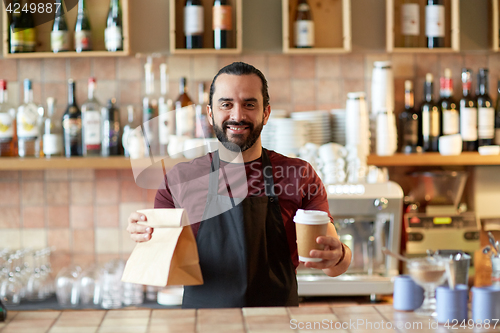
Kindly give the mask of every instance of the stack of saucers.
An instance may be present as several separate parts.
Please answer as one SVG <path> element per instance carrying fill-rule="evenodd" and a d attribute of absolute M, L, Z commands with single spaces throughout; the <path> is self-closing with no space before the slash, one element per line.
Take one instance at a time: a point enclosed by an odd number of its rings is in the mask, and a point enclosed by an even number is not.
<path fill-rule="evenodd" d="M 276 125 L 274 121 L 276 119 L 280 119 L 288 117 L 288 112 L 285 110 L 276 110 L 272 109 L 270 117 L 266 125 L 265 124 L 261 133 L 261 141 L 263 147 L 271 150 L 275 150 L 276 136 L 275 138 L 276 132 Z"/>
<path fill-rule="evenodd" d="M 345 118 L 346 114 L 345 109 L 333 109 L 330 111 L 331 119 L 331 141 L 337 143 L 341 145 L 345 145 L 346 141 L 346 128 L 345 124 L 346 120 Z"/>
<path fill-rule="evenodd" d="M 284 155 L 291 156 L 297 156 L 301 147 L 306 143 L 308 122 L 296 120 L 292 118 L 284 118 L 280 119 L 274 119 L 273 123 L 275 127 L 275 137 L 274 150 Z"/>
<path fill-rule="evenodd" d="M 299 120 L 308 122 L 307 128 L 308 130 L 307 141 L 315 144 L 320 145 L 327 143 L 331 141 L 331 128 L 330 115 L 329 111 L 318 110 L 320 111 L 295 112 L 291 113 L 291 117 L 296 120 Z"/>

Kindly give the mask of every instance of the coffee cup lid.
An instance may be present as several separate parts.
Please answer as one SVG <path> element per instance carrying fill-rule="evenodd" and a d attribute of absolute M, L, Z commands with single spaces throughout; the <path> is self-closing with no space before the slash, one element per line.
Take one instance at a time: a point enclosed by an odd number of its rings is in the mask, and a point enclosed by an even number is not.
<path fill-rule="evenodd" d="M 330 219 L 327 212 L 315 210 L 308 210 L 298 209 L 293 219 L 295 223 L 318 225 L 325 224 L 330 222 Z"/>

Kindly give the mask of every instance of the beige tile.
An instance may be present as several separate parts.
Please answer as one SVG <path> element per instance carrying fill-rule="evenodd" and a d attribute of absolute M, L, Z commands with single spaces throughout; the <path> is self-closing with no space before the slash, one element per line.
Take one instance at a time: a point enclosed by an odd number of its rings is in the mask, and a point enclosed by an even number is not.
<path fill-rule="evenodd" d="M 60 181 L 69 180 L 69 170 L 65 169 L 49 169 L 45 171 L 45 180 L 50 181 Z"/>
<path fill-rule="evenodd" d="M 70 170 L 70 178 L 73 180 L 94 180 L 95 178 L 95 174 L 93 169 L 74 169 Z"/>
<path fill-rule="evenodd" d="M 271 105 L 274 105 L 274 103 L 290 103 L 291 99 L 291 91 L 290 80 L 286 79 L 270 79 L 268 83 L 269 87 L 270 101 Z"/>
<path fill-rule="evenodd" d="M 135 212 L 138 210 L 152 208 L 152 203 L 138 202 L 134 202 L 126 203 L 122 202 L 119 206 L 119 213 L 120 229 L 124 230 L 127 227 L 128 223 L 127 221 L 130 214 Z"/>
<path fill-rule="evenodd" d="M 340 100 L 342 101 L 342 100 L 346 101 L 347 99 L 347 93 L 352 92 L 363 92 L 367 89 L 365 89 L 364 79 L 360 78 L 361 79 L 344 79 L 342 85 L 343 91 L 343 95 L 340 96 Z"/>
<path fill-rule="evenodd" d="M 62 251 L 57 251 L 57 250 L 51 254 L 51 263 L 52 269 L 54 273 L 54 278 L 58 274 L 61 269 L 70 265 L 71 263 L 71 255 Z"/>
<path fill-rule="evenodd" d="M 120 192 L 119 184 L 120 186 L 119 180 L 115 179 L 102 179 L 96 182 L 95 189 L 95 201 L 98 205 L 107 204 L 117 204 L 119 201 L 119 190 Z"/>
<path fill-rule="evenodd" d="M 24 206 L 22 212 L 23 228 L 45 228 L 45 206 Z"/>
<path fill-rule="evenodd" d="M 195 318 L 197 309 L 153 309 L 151 315 L 151 319 L 158 318 L 162 318 L 166 319 L 171 318 L 178 318 L 176 319 L 185 318 Z"/>
<path fill-rule="evenodd" d="M 465 65 L 464 56 L 460 54 L 440 54 L 439 57 L 439 74 L 440 76 L 444 75 L 444 70 L 448 67 L 451 71 L 452 77 L 454 84 L 455 89 L 459 89 L 458 93 L 462 92 L 461 91 L 461 72 Z"/>
<path fill-rule="evenodd" d="M 30 180 L 43 180 L 44 178 L 44 171 L 42 170 L 26 170 L 21 172 L 22 178 L 23 181 Z"/>
<path fill-rule="evenodd" d="M 315 102 L 315 93 L 316 89 L 315 80 L 311 79 L 294 79 L 291 83 L 292 100 L 294 104 L 309 104 Z"/>
<path fill-rule="evenodd" d="M 59 320 L 63 320 L 82 319 L 82 314 L 84 314 L 85 319 L 88 319 L 92 326 L 95 322 L 100 323 L 106 314 L 108 312 L 104 310 L 85 310 L 84 312 L 79 310 L 78 311 L 70 310 L 66 310 L 61 313 Z"/>
<path fill-rule="evenodd" d="M 71 242 L 73 253 L 80 253 L 90 254 L 94 253 L 94 229 L 84 229 L 82 230 L 73 230 L 72 233 L 72 244 Z"/>
<path fill-rule="evenodd" d="M 131 57 L 119 57 L 118 60 L 118 79 L 123 80 L 135 81 L 139 81 L 143 79 L 144 68 L 144 64 L 143 59 L 139 58 Z"/>
<path fill-rule="evenodd" d="M 316 74 L 316 60 L 314 56 L 304 55 L 305 56 L 292 56 L 291 72 L 294 79 L 311 79 L 315 78 Z"/>
<path fill-rule="evenodd" d="M 393 75 L 395 78 L 406 77 L 413 77 L 415 74 L 415 56 L 412 54 L 393 54 L 391 58 L 392 62 Z"/>
<path fill-rule="evenodd" d="M 137 185 L 134 181 L 127 181 L 123 180 L 121 183 L 121 196 L 120 201 L 123 202 L 142 202 L 144 199 L 144 190 L 138 186 Z"/>
<path fill-rule="evenodd" d="M 73 79 L 74 80 L 87 80 L 90 76 L 90 59 L 88 58 L 73 58 L 69 59 L 69 72 L 68 77 Z"/>
<path fill-rule="evenodd" d="M 95 179 L 100 181 L 103 180 L 110 180 L 118 178 L 118 170 L 106 169 L 96 169 L 95 172 Z"/>
<path fill-rule="evenodd" d="M 193 72 L 193 80 L 202 81 L 211 81 L 218 71 L 217 64 L 217 56 L 209 56 L 201 55 L 199 56 L 194 56 L 193 67 L 194 65 Z"/>
<path fill-rule="evenodd" d="M 168 61 L 169 69 L 170 80 L 177 80 L 183 77 L 192 77 L 192 72 L 193 56 L 171 56 Z"/>
<path fill-rule="evenodd" d="M 490 73 L 500 73 L 500 53 L 493 53 L 488 56 L 488 67 L 490 71 Z"/>
<path fill-rule="evenodd" d="M 70 200 L 69 182 L 65 181 L 51 181 L 46 183 L 46 196 L 47 204 L 52 205 L 65 205 L 69 204 Z"/>
<path fill-rule="evenodd" d="M 26 79 L 30 79 L 34 81 L 40 81 L 41 79 L 41 65 L 42 63 L 40 59 L 21 59 L 23 60 L 19 60 L 19 65 L 18 69 L 19 73 L 19 79 L 22 80 Z"/>
<path fill-rule="evenodd" d="M 0 181 L 14 181 L 19 179 L 20 178 L 19 176 L 20 172 L 18 171 L 11 171 L 4 170 L 0 171 Z"/>
<path fill-rule="evenodd" d="M 341 78 L 341 65 L 340 56 L 331 55 L 325 56 L 316 56 L 316 76 L 319 78 L 331 79 L 336 78 Z"/>
<path fill-rule="evenodd" d="M 250 316 L 245 316 L 245 320 L 249 331 L 258 330 L 267 330 L 271 331 L 282 330 L 291 330 L 290 325 L 290 318 L 286 315 L 254 315 Z"/>
<path fill-rule="evenodd" d="M 297 104 L 293 105 L 291 112 L 301 112 L 315 110 L 317 109 L 317 105 L 313 102 L 305 104 Z"/>
<path fill-rule="evenodd" d="M 140 100 L 142 93 L 141 81 L 119 81 L 119 92 L 120 104 L 133 104 Z"/>
<path fill-rule="evenodd" d="M 238 55 L 222 55 L 217 57 L 218 63 L 218 70 L 219 70 L 228 65 L 229 65 L 234 62 L 242 61 L 242 57 Z"/>
<path fill-rule="evenodd" d="M 20 201 L 19 195 L 20 193 L 19 183 L 17 182 L 0 182 L 0 205 L 3 206 L 8 206 L 19 205 Z"/>
<path fill-rule="evenodd" d="M 0 207 L 0 216 L 2 217 L 0 220 L 0 229 L 13 228 L 19 228 L 21 225 L 20 211 L 21 211 L 19 206 L 13 206 L 9 207 Z"/>
<path fill-rule="evenodd" d="M 170 317 L 168 318 L 151 318 L 149 324 L 151 326 L 162 326 L 166 327 L 170 326 L 174 327 L 180 325 L 185 325 L 190 324 L 195 325 L 196 323 L 196 319 L 195 317 L 179 318 Z"/>
<path fill-rule="evenodd" d="M 146 327 L 148 323 L 149 319 L 150 318 L 126 318 L 123 317 L 119 318 L 110 318 L 112 319 L 105 318 L 101 324 L 100 326 L 101 328 L 108 327 L 118 327 L 122 328 L 134 326 L 139 327 L 143 326 Z"/>
<path fill-rule="evenodd" d="M 71 247 L 70 246 L 70 230 L 68 229 L 48 229 L 47 232 L 47 242 L 48 246 L 53 247 L 58 250 L 65 251 L 70 251 Z"/>
<path fill-rule="evenodd" d="M 17 81 L 18 79 L 18 67 L 17 63 L 18 61 L 14 59 L 1 59 L 0 62 L 0 73 L 2 73 L 2 76 L 5 80 L 10 81 Z"/>
<path fill-rule="evenodd" d="M 95 249 L 96 253 L 101 254 L 105 253 L 114 254 L 120 253 L 120 245 L 121 233 L 118 228 L 96 228 L 95 235 Z"/>
<path fill-rule="evenodd" d="M 369 314 L 378 314 L 374 306 L 353 306 L 351 307 L 334 307 L 332 308 L 333 312 L 337 315 L 344 315 L 349 314 L 347 315 L 356 314 L 364 314 L 362 315 Z"/>
<path fill-rule="evenodd" d="M 132 169 L 130 168 L 131 169 L 127 169 L 119 170 L 119 178 L 124 179 L 130 180 L 134 180 L 134 177 Z"/>
<path fill-rule="evenodd" d="M 439 61 L 438 55 L 434 54 L 417 54 L 415 59 L 416 71 L 416 77 L 424 77 L 428 73 L 432 73 L 436 79 L 439 75 Z"/>
<path fill-rule="evenodd" d="M 101 326 L 98 330 L 97 332 L 100 333 L 146 333 L 147 331 L 147 326 L 141 326 L 115 327 L 109 326 L 111 327 L 103 327 Z"/>
<path fill-rule="evenodd" d="M 67 82 L 50 82 L 44 83 L 43 96 L 44 103 L 48 97 L 52 97 L 56 99 L 56 105 L 55 114 L 58 118 L 62 118 L 62 116 L 65 110 L 65 105 L 67 98 Z"/>
<path fill-rule="evenodd" d="M 88 80 L 75 80 L 76 98 L 76 103 L 79 105 L 83 104 L 88 98 Z"/>
<path fill-rule="evenodd" d="M 107 80 L 107 81 L 102 80 L 97 83 L 97 92 L 96 90 L 95 97 L 101 102 L 99 103 L 105 104 L 107 103 L 109 99 L 116 98 L 118 97 L 118 92 L 117 88 L 118 82 L 116 81 L 111 81 Z M 139 99 L 136 103 L 140 102 Z M 123 125 L 126 122 L 122 122 Z"/>
<path fill-rule="evenodd" d="M 66 59 L 43 59 L 42 66 L 44 82 L 62 81 L 66 80 Z"/>
<path fill-rule="evenodd" d="M 198 324 L 197 327 L 197 332 L 202 333 L 244 333 L 246 332 L 245 327 L 241 324 L 227 324 L 221 325 L 217 324 L 209 325 Z"/>
<path fill-rule="evenodd" d="M 149 319 L 151 315 L 151 311 L 152 310 L 148 309 L 122 310 L 118 310 L 111 310 L 107 311 L 105 318 L 105 320 L 120 318 L 121 319 L 125 318 L 132 319 Z"/>
<path fill-rule="evenodd" d="M 202 325 L 216 325 L 243 324 L 243 317 L 242 310 L 238 308 L 234 309 L 199 309 L 197 312 L 197 324 Z"/>
<path fill-rule="evenodd" d="M 47 226 L 50 228 L 62 228 L 69 227 L 70 223 L 69 222 L 69 206 L 65 205 L 66 206 L 47 206 Z"/>
<path fill-rule="evenodd" d="M 22 311 L 24 312 L 19 312 L 17 316 L 16 317 L 16 321 L 21 320 L 27 320 L 42 319 L 46 320 L 50 319 L 54 319 L 58 318 L 61 312 L 59 311 Z"/>
<path fill-rule="evenodd" d="M 253 316 L 277 316 L 281 317 L 285 315 L 289 315 L 286 308 L 278 307 L 247 307 L 249 308 L 244 308 L 243 307 L 242 312 L 245 318 L 247 318 Z"/>
<path fill-rule="evenodd" d="M 471 54 L 466 54 L 464 55 L 464 59 L 465 67 L 466 67 L 474 71 L 474 74 L 477 74 L 479 68 L 487 68 L 488 64 L 488 57 L 487 55 Z"/>
<path fill-rule="evenodd" d="M 361 55 L 348 54 L 350 55 L 345 55 L 341 57 L 341 69 L 342 77 L 347 78 L 363 78 L 365 73 L 364 69 L 365 67 L 364 61 L 364 57 Z"/>
<path fill-rule="evenodd" d="M 364 56 L 365 69 L 364 70 L 364 78 L 372 80 L 371 79 L 375 61 L 390 61 L 391 59 L 391 55 L 384 53 L 369 53 Z"/>
<path fill-rule="evenodd" d="M 116 58 L 112 57 L 107 57 L 103 58 L 93 58 L 93 76 L 98 80 L 115 80 L 116 76 Z"/>
<path fill-rule="evenodd" d="M 39 205 L 44 204 L 44 181 L 26 181 L 28 182 L 23 182 L 21 187 L 22 189 L 21 194 L 22 192 L 22 203 L 25 205 Z"/>
<path fill-rule="evenodd" d="M 122 255 L 120 254 L 96 254 L 96 261 L 98 265 L 102 265 L 111 261 L 115 260 L 119 260 L 128 259 L 126 258 L 122 258 Z"/>
<path fill-rule="evenodd" d="M 328 79 L 324 78 L 318 80 L 318 88 L 316 97 L 316 101 L 318 104 L 335 103 L 340 101 L 341 99 L 340 95 L 342 91 L 342 88 L 339 79 Z"/>
<path fill-rule="evenodd" d="M 96 333 L 98 329 L 98 327 L 97 326 L 93 327 L 80 326 L 74 327 L 66 327 L 54 326 L 47 332 L 50 333 Z"/>
<path fill-rule="evenodd" d="M 8 94 L 9 102 L 14 104 L 15 105 L 19 105 L 22 103 L 22 99 L 20 94 L 21 92 L 20 85 L 21 87 L 22 83 L 23 82 L 17 81 L 18 82 L 10 81 L 7 86 L 8 90 Z"/>
<path fill-rule="evenodd" d="M 93 254 L 73 254 L 72 256 L 72 260 L 73 264 L 78 265 L 84 269 L 90 267 L 96 263 L 96 256 Z"/>
<path fill-rule="evenodd" d="M 47 229 L 23 229 L 21 233 L 21 243 L 23 247 L 27 247 L 35 249 L 39 249 L 47 247 Z"/>
<path fill-rule="evenodd" d="M 300 306 L 299 304 L 299 307 L 291 307 L 287 308 L 288 313 L 290 316 L 307 315 L 325 315 L 323 314 L 333 315 L 333 314 L 332 310 L 328 307 L 318 306 Z"/>
<path fill-rule="evenodd" d="M 70 189 L 71 203 L 80 205 L 89 204 L 93 204 L 95 196 L 94 189 L 94 181 L 72 181 L 70 185 Z"/>
<path fill-rule="evenodd" d="M 291 61 L 289 56 L 283 55 L 269 55 L 268 58 L 268 75 L 267 80 L 275 79 L 289 79 L 291 76 Z"/>
<path fill-rule="evenodd" d="M 2 247 L 6 248 L 15 249 L 19 249 L 21 246 L 21 229 L 2 229 L 0 233 L 0 244 L 2 244 Z"/>
<path fill-rule="evenodd" d="M 95 225 L 98 227 L 119 227 L 119 206 L 115 204 L 116 205 L 100 205 L 94 206 L 95 210 Z"/>
<path fill-rule="evenodd" d="M 94 210 L 93 206 L 89 205 L 82 206 L 70 206 L 70 224 L 72 228 L 77 229 L 89 229 L 94 227 Z"/>
<path fill-rule="evenodd" d="M 43 85 L 39 82 L 35 81 L 34 83 L 33 81 L 33 100 L 36 101 L 41 101 L 42 99 L 42 91 Z M 23 94 L 18 96 L 24 96 L 24 91 Z M 20 83 L 20 86 L 22 86 L 22 83 Z"/>
<path fill-rule="evenodd" d="M 252 65 L 263 73 L 266 77 L 268 76 L 268 72 L 267 57 L 263 55 L 244 55 L 242 60 L 239 60 L 251 65 Z"/>
<path fill-rule="evenodd" d="M 129 255 L 133 250 L 135 248 L 136 242 L 132 240 L 129 233 L 124 229 L 120 229 L 121 233 L 120 252 L 120 253 Z"/>

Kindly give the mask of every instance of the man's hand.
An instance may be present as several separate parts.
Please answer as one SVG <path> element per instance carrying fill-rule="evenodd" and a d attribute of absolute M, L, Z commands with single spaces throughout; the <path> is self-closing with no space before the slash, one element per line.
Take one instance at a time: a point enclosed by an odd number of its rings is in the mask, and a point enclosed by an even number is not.
<path fill-rule="evenodd" d="M 145 215 L 135 212 L 129 215 L 127 230 L 130 234 L 131 239 L 137 242 L 144 242 L 150 240 L 152 236 L 154 229 L 145 225 L 138 224 L 137 221 L 146 221 L 147 219 Z"/>
<path fill-rule="evenodd" d="M 339 239 L 331 236 L 320 236 L 315 240 L 319 244 L 324 244 L 324 250 L 310 250 L 310 258 L 320 258 L 324 260 L 317 262 L 305 262 L 305 267 L 312 268 L 321 269 L 325 269 L 330 268 L 337 264 L 342 256 L 342 245 Z"/>

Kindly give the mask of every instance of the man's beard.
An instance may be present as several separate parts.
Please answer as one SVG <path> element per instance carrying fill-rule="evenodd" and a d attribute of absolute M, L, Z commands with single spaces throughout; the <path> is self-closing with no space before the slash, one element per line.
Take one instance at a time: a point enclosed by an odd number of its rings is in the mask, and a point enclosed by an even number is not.
<path fill-rule="evenodd" d="M 236 121 L 226 121 L 222 123 L 222 127 L 220 127 L 216 124 L 212 114 L 213 124 L 213 128 L 217 138 L 223 145 L 227 149 L 234 152 L 243 152 L 247 150 L 253 146 L 260 136 L 263 127 L 264 115 L 261 123 L 254 128 L 254 124 L 246 121 L 234 122 Z M 243 141 L 244 134 L 232 134 L 233 138 L 239 139 L 239 143 L 230 141 L 227 135 L 226 131 L 229 126 L 248 126 L 250 133 L 247 138 L 247 139 Z"/>

